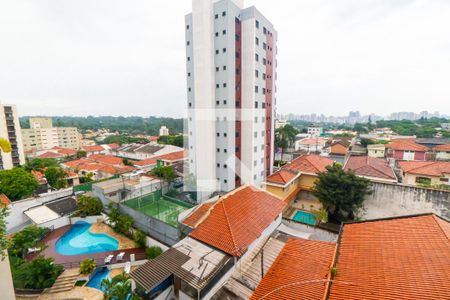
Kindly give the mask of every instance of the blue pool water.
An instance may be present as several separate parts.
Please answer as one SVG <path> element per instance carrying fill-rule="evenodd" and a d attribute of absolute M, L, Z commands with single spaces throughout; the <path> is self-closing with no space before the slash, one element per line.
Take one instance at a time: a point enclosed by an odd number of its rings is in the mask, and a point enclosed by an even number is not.
<path fill-rule="evenodd" d="M 118 241 L 112 237 L 106 234 L 101 234 L 93 233 L 89 231 L 91 224 L 84 222 L 78 222 L 73 225 L 71 229 L 64 234 L 55 244 L 55 251 L 62 255 L 76 255 L 94 253 L 117 250 L 118 248 Z"/>
<path fill-rule="evenodd" d="M 314 215 L 311 213 L 299 210 L 298 210 L 295 215 L 294 214 L 293 220 L 304 223 L 310 225 L 315 225 L 316 223 L 316 221 Z"/>
<path fill-rule="evenodd" d="M 86 286 L 88 287 L 95 288 L 101 290 L 102 290 L 100 287 L 101 281 L 106 278 L 109 278 L 110 270 L 109 270 L 106 268 L 101 268 L 100 270 L 99 268 L 89 281 Z"/>

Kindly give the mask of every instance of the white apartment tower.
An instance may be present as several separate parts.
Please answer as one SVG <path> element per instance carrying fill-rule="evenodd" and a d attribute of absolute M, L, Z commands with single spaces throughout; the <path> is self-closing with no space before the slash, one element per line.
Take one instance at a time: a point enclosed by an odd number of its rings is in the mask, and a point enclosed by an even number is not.
<path fill-rule="evenodd" d="M 25 159 L 21 133 L 21 129 L 16 107 L 15 105 L 5 105 L 0 104 L 0 137 L 5 139 L 9 141 L 11 145 L 11 152 L 7 153 L 1 152 L 0 157 L 0 170 L 9 169 L 25 164 Z"/>
<path fill-rule="evenodd" d="M 192 13 L 185 16 L 188 111 L 187 129 L 189 156 L 189 171 L 193 176 L 196 189 L 203 199 L 215 191 L 230 191 L 244 183 L 259 186 L 272 171 L 274 155 L 274 139 L 276 59 L 276 49 L 277 33 L 272 25 L 255 7 L 243 8 L 243 1 L 233 0 L 192 0 Z"/>

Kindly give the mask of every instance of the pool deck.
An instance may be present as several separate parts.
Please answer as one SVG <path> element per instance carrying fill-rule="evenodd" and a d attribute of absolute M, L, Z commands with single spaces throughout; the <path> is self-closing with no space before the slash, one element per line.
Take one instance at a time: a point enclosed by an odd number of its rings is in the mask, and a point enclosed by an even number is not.
<path fill-rule="evenodd" d="M 125 252 L 122 262 L 130 261 L 130 254 L 135 254 L 135 260 L 139 260 L 146 259 L 145 248 L 135 248 L 125 249 L 95 253 L 78 255 L 72 255 L 68 256 L 59 254 L 55 250 L 55 245 L 58 239 L 70 229 L 73 225 L 67 225 L 56 229 L 46 236 L 41 242 L 48 246 L 44 250 L 39 253 L 33 253 L 26 256 L 27 260 L 32 260 L 40 254 L 42 254 L 46 257 L 52 257 L 56 264 L 60 264 L 64 266 L 64 268 L 71 268 L 78 267 L 80 262 L 84 261 L 85 259 L 90 258 L 95 260 L 98 267 L 99 266 L 104 265 L 104 258 L 112 253 L 115 256 L 121 252 Z M 114 258 L 111 263 L 113 264 L 116 263 L 116 258 Z"/>

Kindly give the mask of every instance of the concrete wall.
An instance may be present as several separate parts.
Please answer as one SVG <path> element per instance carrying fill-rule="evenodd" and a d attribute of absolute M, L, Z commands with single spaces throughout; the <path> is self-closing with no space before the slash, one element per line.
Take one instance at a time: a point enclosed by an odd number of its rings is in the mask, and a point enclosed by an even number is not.
<path fill-rule="evenodd" d="M 1 299 L 6 300 L 13 300 L 17 299 L 15 297 L 13 284 L 10 266 L 7 252 L 5 251 L 6 256 L 2 261 L 0 258 L 0 275 L 1 273 L 0 287 Z"/>
<path fill-rule="evenodd" d="M 70 224 L 74 224 L 79 221 L 80 221 L 92 224 L 96 223 L 101 222 L 105 219 L 105 215 L 101 214 L 103 215 L 92 216 L 84 217 L 85 218 L 79 217 L 71 217 L 70 220 Z"/>
<path fill-rule="evenodd" d="M 19 227 L 23 224 L 29 222 L 29 219 L 23 212 L 29 208 L 44 204 L 50 201 L 65 197 L 72 195 L 72 188 L 67 189 L 54 192 L 42 194 L 38 197 L 34 198 L 30 198 L 18 201 L 13 202 L 9 207 L 10 215 L 6 218 L 7 224 L 7 228 L 8 234 L 14 227 Z"/>
<path fill-rule="evenodd" d="M 379 218 L 431 212 L 450 219 L 450 191 L 435 190 L 403 185 L 384 183 L 373 183 L 374 193 L 366 198 L 364 204 L 366 211 L 362 219 L 372 219 Z"/>
<path fill-rule="evenodd" d="M 43 227 L 56 229 L 67 225 L 70 225 L 70 220 L 68 216 L 64 216 L 44 223 L 38 224 L 39 227 Z"/>
<path fill-rule="evenodd" d="M 309 239 L 314 240 L 330 242 L 337 242 L 338 236 L 338 234 L 322 229 L 317 227 L 311 226 L 293 221 L 285 219 L 283 219 L 282 224 L 283 224 L 289 227 L 298 231 L 309 233 L 311 233 L 311 235 Z"/>

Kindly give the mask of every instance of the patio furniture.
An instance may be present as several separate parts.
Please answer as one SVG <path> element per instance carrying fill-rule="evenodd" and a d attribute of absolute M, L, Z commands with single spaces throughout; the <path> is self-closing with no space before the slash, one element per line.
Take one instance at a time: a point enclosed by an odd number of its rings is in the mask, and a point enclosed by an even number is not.
<path fill-rule="evenodd" d="M 112 260 L 114 257 L 114 255 L 109 255 L 104 259 L 104 263 L 106 264 L 110 264 Z"/>
<path fill-rule="evenodd" d="M 129 274 L 131 270 L 131 264 L 130 262 L 126 262 L 125 264 L 124 271 L 126 274 Z"/>
<path fill-rule="evenodd" d="M 122 252 L 118 254 L 116 258 L 117 260 L 118 261 L 122 261 L 125 254 L 125 252 Z"/>
<path fill-rule="evenodd" d="M 36 247 L 34 248 L 28 248 L 28 254 L 34 253 L 40 251 L 41 249 L 40 247 Z"/>

